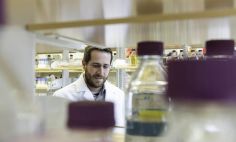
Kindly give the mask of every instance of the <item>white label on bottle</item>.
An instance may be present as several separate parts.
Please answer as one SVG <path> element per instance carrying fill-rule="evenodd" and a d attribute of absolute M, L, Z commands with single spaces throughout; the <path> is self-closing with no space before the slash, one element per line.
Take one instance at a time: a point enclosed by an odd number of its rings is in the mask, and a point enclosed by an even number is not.
<path fill-rule="evenodd" d="M 134 94 L 132 100 L 133 98 L 133 100 L 132 104 L 134 108 L 141 109 L 164 109 L 165 107 L 165 99 L 163 95 L 156 94 L 152 93 L 142 93 L 138 94 Z"/>

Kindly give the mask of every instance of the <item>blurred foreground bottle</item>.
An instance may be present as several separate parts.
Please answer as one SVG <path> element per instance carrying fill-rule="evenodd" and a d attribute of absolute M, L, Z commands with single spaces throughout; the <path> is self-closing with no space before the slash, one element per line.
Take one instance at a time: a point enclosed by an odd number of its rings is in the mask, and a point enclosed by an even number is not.
<path fill-rule="evenodd" d="M 143 142 L 147 141 L 151 142 L 160 140 L 165 131 L 166 127 L 166 116 L 167 106 L 165 98 L 166 88 L 167 83 L 166 78 L 166 74 L 164 70 L 162 61 L 163 47 L 163 42 L 147 41 L 145 42 L 138 42 L 137 53 L 140 62 L 138 68 L 132 77 L 127 90 L 126 107 L 126 133 L 125 142 Z"/>
<path fill-rule="evenodd" d="M 41 133 L 42 127 L 41 129 L 42 119 L 41 114 L 35 104 L 33 104 L 33 99 L 27 95 L 19 82 L 14 77 L 14 75 L 6 64 L 3 59 L 1 60 L 0 61 L 0 91 L 1 89 L 0 98 L 0 118 L 1 116 L 0 123 L 0 141 L 1 141 L 5 142 L 14 140 L 23 135 Z"/>
<path fill-rule="evenodd" d="M 15 100 L 12 94 L 15 93 L 11 83 L 9 80 L 9 79 L 2 67 L 1 63 L 0 62 L 1 67 L 0 68 L 0 91 L 1 89 L 0 98 L 0 137 L 0 141 L 3 142 L 10 141 L 11 138 L 15 136 L 16 136 L 16 105 L 15 107 L 16 103 Z"/>
<path fill-rule="evenodd" d="M 42 130 L 38 127 L 41 123 L 39 114 L 36 108 L 37 108 L 35 104 L 33 104 L 33 77 L 34 73 L 33 68 L 33 59 L 35 51 L 35 37 L 32 33 L 25 30 L 25 25 L 32 22 L 35 15 L 34 11 L 35 7 L 35 2 L 31 0 L 21 1 L 20 3 L 17 1 L 0 0 L 0 118 L 0 142 L 16 141 L 20 136 Z M 21 7 L 26 4 L 28 6 Z"/>
<path fill-rule="evenodd" d="M 168 67 L 168 85 L 167 96 L 172 98 L 173 105 L 171 117 L 168 141 L 172 142 L 234 142 L 236 138 L 235 131 L 236 133 L 236 115 L 235 111 L 236 105 L 235 106 L 236 98 L 236 60 L 228 60 L 216 59 L 214 60 L 190 61 L 179 61 L 171 62 Z"/>

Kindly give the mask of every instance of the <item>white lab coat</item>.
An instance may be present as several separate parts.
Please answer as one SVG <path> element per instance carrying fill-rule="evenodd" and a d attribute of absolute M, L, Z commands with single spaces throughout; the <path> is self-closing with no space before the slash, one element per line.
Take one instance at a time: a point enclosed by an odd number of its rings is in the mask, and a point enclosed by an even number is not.
<path fill-rule="evenodd" d="M 93 101 L 95 100 L 93 95 L 87 86 L 83 77 L 84 73 L 80 75 L 80 76 L 76 81 L 68 85 L 61 89 L 56 91 L 53 95 L 54 96 L 62 97 L 68 99 L 72 101 L 81 101 L 86 100 Z M 112 102 L 114 103 L 115 111 L 115 116 L 116 126 L 119 126 L 124 127 L 125 125 L 124 103 L 124 92 L 120 89 L 107 81 L 106 81 L 104 86 L 106 90 L 105 102 L 106 101 Z"/>

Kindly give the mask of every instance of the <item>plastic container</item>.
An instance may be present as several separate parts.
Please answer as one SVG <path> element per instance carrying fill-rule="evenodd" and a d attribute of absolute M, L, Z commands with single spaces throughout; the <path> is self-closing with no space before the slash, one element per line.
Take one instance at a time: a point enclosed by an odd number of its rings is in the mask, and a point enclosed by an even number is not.
<path fill-rule="evenodd" d="M 168 141 L 175 142 L 223 142 L 221 141 L 230 142 L 234 142 L 236 138 L 235 131 L 236 133 L 236 115 L 235 111 L 236 105 L 235 106 L 236 98 L 236 60 L 228 60 L 216 59 L 214 60 L 190 61 L 179 61 L 171 62 L 168 67 L 168 87 L 167 96 L 172 98 L 172 112 L 170 124 L 171 127 L 169 133 Z"/>
<path fill-rule="evenodd" d="M 140 63 L 138 66 L 138 68 L 132 77 L 127 89 L 126 107 L 126 132 L 125 141 L 129 142 L 158 141 L 165 131 L 166 127 L 166 116 L 167 106 L 165 98 L 166 88 L 167 83 L 166 78 L 166 74 L 164 70 L 162 62 L 163 46 L 162 42 L 149 41 L 145 42 L 138 42 L 137 54 L 139 58 Z"/>

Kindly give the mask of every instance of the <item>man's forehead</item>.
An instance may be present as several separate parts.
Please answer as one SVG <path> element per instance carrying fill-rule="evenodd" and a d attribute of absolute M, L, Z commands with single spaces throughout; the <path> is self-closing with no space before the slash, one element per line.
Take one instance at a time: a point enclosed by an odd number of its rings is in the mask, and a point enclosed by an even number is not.
<path fill-rule="evenodd" d="M 110 64 L 111 57 L 109 53 L 103 52 L 98 53 L 98 54 L 94 52 L 95 54 L 92 53 L 91 56 L 89 63 L 93 63 L 104 64 Z"/>
<path fill-rule="evenodd" d="M 95 50 L 96 51 L 92 51 L 91 54 L 91 59 L 96 58 L 94 59 L 101 58 L 109 58 L 110 59 L 111 58 L 111 54 L 106 52 L 99 51 Z"/>

